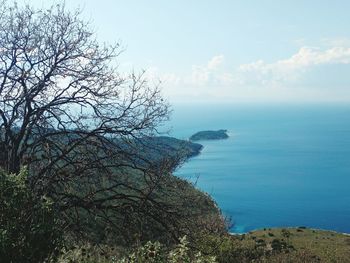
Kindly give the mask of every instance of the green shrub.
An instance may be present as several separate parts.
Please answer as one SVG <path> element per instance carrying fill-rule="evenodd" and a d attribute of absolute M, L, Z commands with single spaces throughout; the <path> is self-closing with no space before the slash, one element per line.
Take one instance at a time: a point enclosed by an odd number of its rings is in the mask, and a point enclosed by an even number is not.
<path fill-rule="evenodd" d="M 202 255 L 200 252 L 194 253 L 189 247 L 189 243 L 185 237 L 181 238 L 179 244 L 172 250 L 168 251 L 158 242 L 149 242 L 145 245 L 134 252 L 127 257 L 117 262 L 119 263 L 181 263 L 216 263 L 215 257 Z"/>
<path fill-rule="evenodd" d="M 240 263 L 251 262 L 259 258 L 264 255 L 264 248 L 260 244 L 256 246 L 256 241 L 250 239 L 242 242 L 241 237 L 228 235 L 211 235 L 203 236 L 196 244 L 201 251 L 206 252 L 216 257 L 217 262 L 224 263 Z"/>
<path fill-rule="evenodd" d="M 2 263 L 21 262 L 42 262 L 49 258 L 54 258 L 54 254 L 58 249 L 60 234 L 56 225 L 56 220 L 54 215 L 53 204 L 49 198 L 35 196 L 28 186 L 27 182 L 28 174 L 26 169 L 22 169 L 19 174 L 7 174 L 3 171 L 0 171 L 0 258 Z"/>

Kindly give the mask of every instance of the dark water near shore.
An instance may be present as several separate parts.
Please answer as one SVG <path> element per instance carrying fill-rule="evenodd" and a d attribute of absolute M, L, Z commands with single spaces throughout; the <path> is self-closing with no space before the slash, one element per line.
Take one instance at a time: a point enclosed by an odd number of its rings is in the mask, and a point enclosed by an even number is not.
<path fill-rule="evenodd" d="M 229 129 L 230 139 L 215 141 L 200 141 L 205 147 L 200 155 L 191 159 L 175 173 L 179 176 L 194 179 L 199 174 L 197 187 L 211 194 L 226 215 L 232 216 L 234 223 L 233 232 L 244 232 L 259 228 L 289 226 L 305 226 L 346 232 L 350 232 L 350 106 L 314 105 L 304 106 L 300 105 L 280 106 L 225 106 L 221 105 L 195 106 L 176 105 L 171 123 L 173 130 L 171 135 L 180 138 L 187 138 L 197 131 L 212 129 Z"/>

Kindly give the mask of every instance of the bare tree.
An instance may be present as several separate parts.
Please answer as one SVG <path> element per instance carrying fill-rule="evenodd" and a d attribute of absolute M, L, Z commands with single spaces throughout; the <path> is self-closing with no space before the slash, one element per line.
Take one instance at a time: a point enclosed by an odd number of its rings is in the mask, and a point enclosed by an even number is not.
<path fill-rule="evenodd" d="M 175 166 L 183 159 L 183 155 L 173 156 L 151 154 L 156 146 L 143 139 L 158 133 L 157 127 L 169 117 L 169 106 L 162 98 L 158 86 L 150 87 L 143 74 L 121 75 L 113 64 L 121 49 L 119 45 L 111 46 L 99 44 L 89 26 L 80 18 L 80 11 L 68 12 L 63 5 L 57 5 L 45 10 L 37 10 L 27 6 L 22 8 L 5 1 L 1 3 L 0 16 L 0 166 L 8 172 L 18 173 L 22 166 L 28 166 L 30 173 L 30 184 L 37 195 L 48 196 L 54 200 L 65 224 L 72 229 L 78 229 L 83 225 L 96 224 L 96 219 L 102 222 L 101 227 L 106 230 L 106 226 L 125 231 L 131 224 L 138 226 L 140 233 L 156 221 L 160 228 L 173 233 L 179 229 L 179 218 L 185 217 L 180 208 L 186 197 L 176 194 L 177 199 L 169 195 L 171 187 L 179 189 L 189 187 L 170 176 Z M 198 201 L 198 196 L 194 197 Z"/>
<path fill-rule="evenodd" d="M 47 151 L 55 151 L 60 157 L 73 151 L 82 141 L 97 140 L 101 137 L 108 138 L 130 137 L 148 135 L 155 131 L 157 125 L 168 117 L 168 107 L 163 101 L 157 88 L 150 88 L 142 77 L 134 75 L 122 77 L 110 63 L 120 52 L 119 46 L 100 46 L 87 26 L 79 17 L 79 12 L 71 13 L 59 5 L 48 10 L 34 10 L 29 7 L 21 9 L 14 6 L 6 8 L 6 2 L 2 4 L 0 26 L 0 62 L 1 128 L 3 132 L 2 145 L 2 164 L 9 172 L 18 172 L 20 166 L 26 163 L 24 157 L 33 158 L 38 150 L 40 151 L 43 143 L 48 145 Z M 64 149 L 59 148 L 62 144 L 56 140 L 61 135 L 74 142 Z M 51 157 L 49 166 L 57 166 L 57 158 Z"/>

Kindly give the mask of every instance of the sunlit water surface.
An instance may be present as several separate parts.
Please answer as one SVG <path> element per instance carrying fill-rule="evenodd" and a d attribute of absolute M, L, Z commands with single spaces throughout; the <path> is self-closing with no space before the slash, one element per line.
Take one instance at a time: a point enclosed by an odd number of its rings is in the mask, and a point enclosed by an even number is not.
<path fill-rule="evenodd" d="M 228 129 L 230 138 L 226 140 L 208 141 L 199 141 L 205 147 L 200 155 L 191 159 L 176 171 L 176 175 L 193 180 L 199 175 L 197 187 L 211 194 L 225 214 L 232 217 L 235 226 L 230 231 L 240 233 L 264 227 L 305 226 L 346 232 L 350 232 L 350 106 L 315 105 L 309 106 L 294 105 L 290 106 L 237 106 L 199 105 L 195 106 L 175 105 L 171 123 L 172 129 L 171 135 L 180 138 L 185 139 L 194 133 L 201 130 Z"/>

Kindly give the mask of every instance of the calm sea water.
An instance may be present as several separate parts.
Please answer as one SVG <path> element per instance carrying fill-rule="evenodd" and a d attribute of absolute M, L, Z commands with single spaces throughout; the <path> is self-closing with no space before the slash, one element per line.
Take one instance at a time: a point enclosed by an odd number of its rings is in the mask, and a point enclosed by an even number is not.
<path fill-rule="evenodd" d="M 193 180 L 199 175 L 197 187 L 211 194 L 225 214 L 232 217 L 235 226 L 230 231 L 240 233 L 264 227 L 303 226 L 333 230 L 350 233 L 350 106 L 313 105 L 309 106 L 248 106 L 225 106 L 221 105 L 195 106 L 175 105 L 171 124 L 173 128 L 171 135 L 184 139 L 196 132 L 202 130 L 229 129 L 230 139 L 215 141 L 199 141 L 205 147 L 200 155 L 191 159 L 177 170 L 176 175 Z"/>

